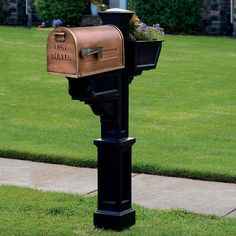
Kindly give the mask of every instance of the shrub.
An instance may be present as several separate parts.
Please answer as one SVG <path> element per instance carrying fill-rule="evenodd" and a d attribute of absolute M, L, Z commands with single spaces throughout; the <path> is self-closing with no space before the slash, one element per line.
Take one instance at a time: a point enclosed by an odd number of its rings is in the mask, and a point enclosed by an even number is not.
<path fill-rule="evenodd" d="M 35 4 L 37 13 L 41 20 L 50 23 L 50 25 L 54 18 L 55 19 L 60 19 L 63 21 L 63 25 L 78 26 L 84 13 L 86 9 L 88 4 L 87 0 L 53 0 L 55 1 L 47 0 L 34 0 Z"/>
<path fill-rule="evenodd" d="M 150 25 L 152 24 L 159 23 L 165 30 L 169 32 L 182 32 L 191 33 L 195 31 L 198 27 L 200 20 L 200 11 L 202 4 L 203 0 L 148 0 L 150 1 L 142 0 L 131 0 L 130 6 L 134 9 L 136 13 L 142 21 Z"/>

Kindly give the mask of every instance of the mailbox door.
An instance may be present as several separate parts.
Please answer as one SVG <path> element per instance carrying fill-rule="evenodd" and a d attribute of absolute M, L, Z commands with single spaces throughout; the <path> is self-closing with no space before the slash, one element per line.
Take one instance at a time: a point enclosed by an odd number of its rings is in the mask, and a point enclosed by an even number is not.
<path fill-rule="evenodd" d="M 54 30 L 49 34 L 47 46 L 47 71 L 51 73 L 60 74 L 70 77 L 77 77 L 77 73 L 78 69 L 77 67 L 78 63 L 76 43 L 74 36 L 65 28 L 59 28 Z"/>

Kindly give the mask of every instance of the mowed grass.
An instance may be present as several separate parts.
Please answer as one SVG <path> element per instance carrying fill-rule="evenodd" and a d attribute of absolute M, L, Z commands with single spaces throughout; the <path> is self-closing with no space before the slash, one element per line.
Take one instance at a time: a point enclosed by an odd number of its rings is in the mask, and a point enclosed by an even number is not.
<path fill-rule="evenodd" d="M 93 213 L 96 209 L 96 197 L 83 197 L 76 195 L 72 195 L 60 193 L 49 193 L 23 188 L 19 188 L 7 186 L 0 186 L 0 235 L 3 236 L 15 235 L 22 236 L 28 235 L 32 236 L 37 235 L 61 235 L 123 235 L 132 236 L 143 235 L 182 235 L 227 235 L 231 236 L 236 235 L 236 218 L 219 218 L 212 216 L 206 216 L 189 213 L 183 210 L 177 210 L 163 211 L 151 210 L 136 206 L 134 207 L 136 211 L 137 221 L 135 226 L 120 233 L 109 231 L 96 230 L 93 226 L 92 217 Z"/>
<path fill-rule="evenodd" d="M 137 141 L 133 148 L 133 171 L 139 172 L 232 182 L 236 182 L 236 39 L 219 37 L 174 36 L 167 35 L 164 44 L 157 70 L 148 71 L 135 78 L 130 86 L 130 136 L 136 137 Z M 96 167 L 96 148 L 93 144 L 93 139 L 100 137 L 100 118 L 94 115 L 88 106 L 78 101 L 72 101 L 67 91 L 67 80 L 63 77 L 47 75 L 46 70 L 46 42 L 49 31 L 44 30 L 4 27 L 0 27 L 0 156 L 13 157 L 74 165 Z"/>

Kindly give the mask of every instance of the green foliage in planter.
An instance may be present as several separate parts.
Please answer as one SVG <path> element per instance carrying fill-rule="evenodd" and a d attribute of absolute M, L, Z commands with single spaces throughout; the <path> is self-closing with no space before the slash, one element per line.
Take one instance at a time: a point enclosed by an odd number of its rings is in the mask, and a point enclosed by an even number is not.
<path fill-rule="evenodd" d="M 60 19 L 63 21 L 63 25 L 78 26 L 83 15 L 87 7 L 88 1 L 86 0 L 66 0 L 62 1 L 58 0 L 50 1 L 52 0 L 35 0 L 36 11 L 41 19 L 41 20 L 49 22 L 51 24 L 52 20 L 55 19 Z"/>
<path fill-rule="evenodd" d="M 141 20 L 149 25 L 153 24 L 158 23 L 163 27 L 164 27 L 165 31 L 172 32 L 182 32 L 191 33 L 195 31 L 198 27 L 200 20 L 200 11 L 202 4 L 203 0 L 149 0 L 148 2 L 145 0 L 131 0 L 130 6 L 134 9 L 136 13 Z"/>

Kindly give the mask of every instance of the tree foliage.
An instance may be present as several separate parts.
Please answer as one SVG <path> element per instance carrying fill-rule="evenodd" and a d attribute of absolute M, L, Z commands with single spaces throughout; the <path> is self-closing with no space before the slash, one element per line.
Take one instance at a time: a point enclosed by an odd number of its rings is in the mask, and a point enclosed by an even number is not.
<path fill-rule="evenodd" d="M 195 31 L 198 27 L 200 20 L 200 12 L 203 0 L 147 0 L 149 1 L 143 0 L 130 0 L 130 5 L 142 21 L 150 25 L 152 24 L 159 23 L 163 27 L 164 27 L 166 31 L 171 32 L 183 32 L 190 33 Z"/>

